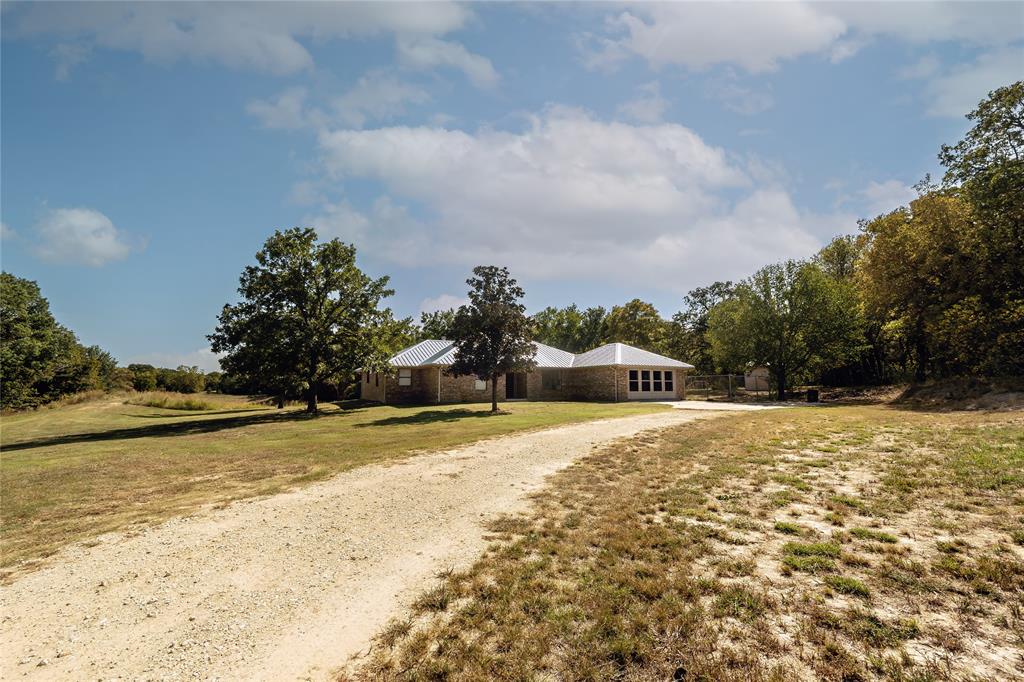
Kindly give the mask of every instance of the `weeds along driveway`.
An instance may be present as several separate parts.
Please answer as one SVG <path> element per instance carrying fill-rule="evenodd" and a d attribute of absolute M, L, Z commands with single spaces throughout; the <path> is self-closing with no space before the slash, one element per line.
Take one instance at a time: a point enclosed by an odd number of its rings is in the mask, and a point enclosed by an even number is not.
<path fill-rule="evenodd" d="M 0 589 L 2 679 L 268 679 L 323 678 L 352 655 L 366 650 L 373 634 L 433 582 L 440 571 L 467 566 L 487 546 L 481 522 L 498 514 L 523 509 L 525 495 L 542 485 L 544 478 L 605 442 L 714 415 L 708 412 L 672 410 L 646 415 L 599 421 L 498 438 L 454 449 L 345 472 L 328 481 L 272 497 L 250 500 L 168 521 L 133 534 L 115 533 L 62 550 L 47 566 Z"/>

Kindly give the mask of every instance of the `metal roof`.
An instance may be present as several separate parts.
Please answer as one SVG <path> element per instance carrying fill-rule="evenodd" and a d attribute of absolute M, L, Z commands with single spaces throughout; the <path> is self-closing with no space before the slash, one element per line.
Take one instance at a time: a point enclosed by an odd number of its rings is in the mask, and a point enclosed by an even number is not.
<path fill-rule="evenodd" d="M 686 368 L 693 369 L 692 365 L 622 343 L 610 343 L 577 355 L 534 341 L 536 350 L 534 358 L 539 368 L 570 368 L 621 365 Z M 395 367 L 449 366 L 454 362 L 454 342 L 447 340 L 424 340 L 400 352 L 391 358 L 390 363 Z"/>
<path fill-rule="evenodd" d="M 693 365 L 622 343 L 610 343 L 575 356 L 573 367 L 586 367 L 619 365 L 665 367 L 672 367 L 694 369 Z"/>

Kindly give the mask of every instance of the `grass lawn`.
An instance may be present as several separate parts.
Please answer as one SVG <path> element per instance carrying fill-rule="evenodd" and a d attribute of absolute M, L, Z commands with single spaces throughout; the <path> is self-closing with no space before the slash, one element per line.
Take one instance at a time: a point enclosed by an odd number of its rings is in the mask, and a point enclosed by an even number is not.
<path fill-rule="evenodd" d="M 126 404 L 125 397 L 105 397 L 100 400 L 2 417 L 0 484 L 2 491 L 2 565 L 8 566 L 50 555 L 64 544 L 134 524 L 148 522 L 195 510 L 199 505 L 270 493 L 368 463 L 406 456 L 416 451 L 449 447 L 496 435 L 600 418 L 633 415 L 671 408 L 649 404 L 545 403 L 510 403 L 503 406 L 504 414 L 489 415 L 487 405 L 414 407 L 326 405 L 322 415 L 312 419 L 296 408 L 280 410 L 249 404 L 240 399 L 223 396 L 202 396 L 214 408 L 192 411 Z"/>
<path fill-rule="evenodd" d="M 931 413 L 878 406 L 845 406 L 746 413 L 690 424 L 602 449 L 556 475 L 529 513 L 495 522 L 493 546 L 471 569 L 439 577 L 438 586 L 418 600 L 410 617 L 392 622 L 378 637 L 373 655 L 352 675 L 358 679 L 411 680 L 886 680 L 1021 679 L 1024 675 L 1024 415 L 1020 413 Z"/>

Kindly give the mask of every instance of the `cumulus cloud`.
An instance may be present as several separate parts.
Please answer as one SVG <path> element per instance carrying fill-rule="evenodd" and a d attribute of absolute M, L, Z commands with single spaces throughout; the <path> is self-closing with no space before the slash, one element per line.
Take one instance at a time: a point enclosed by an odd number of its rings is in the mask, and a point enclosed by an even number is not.
<path fill-rule="evenodd" d="M 469 299 L 465 297 L 460 297 L 445 293 L 436 297 L 424 299 L 420 305 L 419 312 L 422 314 L 458 308 L 469 303 Z"/>
<path fill-rule="evenodd" d="M 379 182 L 386 192 L 365 213 L 344 202 L 327 206 L 311 220 L 329 233 L 349 239 L 376 255 L 402 265 L 498 263 L 512 266 L 518 275 L 542 278 L 607 279 L 652 285 L 681 291 L 703 279 L 741 276 L 765 262 L 812 253 L 826 236 L 853 224 L 852 216 L 818 216 L 799 210 L 778 183 L 758 183 L 763 173 L 754 173 L 724 150 L 706 143 L 693 130 L 674 124 L 635 125 L 598 120 L 586 111 L 554 106 L 530 118 L 528 126 L 519 133 L 486 129 L 474 133 L 425 127 L 396 127 L 321 132 L 318 141 L 324 169 L 333 182 L 355 179 Z"/>
<path fill-rule="evenodd" d="M 930 77 L 925 84 L 925 95 L 928 99 L 927 112 L 931 116 L 960 118 L 973 109 L 994 89 L 1010 84 L 1020 79 L 1024 62 L 1024 47 L 1011 46 L 1006 48 L 983 53 L 975 61 L 948 69 Z"/>
<path fill-rule="evenodd" d="M 97 267 L 126 258 L 132 249 L 127 240 L 125 234 L 117 229 L 109 218 L 99 211 L 89 208 L 59 208 L 49 210 L 35 226 L 36 235 L 40 240 L 35 249 L 39 257 L 50 262 L 79 264 Z"/>
<path fill-rule="evenodd" d="M 367 73 L 358 80 L 354 87 L 333 101 L 333 107 L 340 121 L 350 126 L 361 127 L 370 119 L 387 120 L 404 113 L 406 106 L 410 104 L 420 104 L 429 100 L 430 96 L 423 88 L 400 80 L 393 74 L 378 69 Z"/>
<path fill-rule="evenodd" d="M 756 73 L 775 70 L 780 61 L 828 49 L 845 31 L 846 27 L 843 21 L 804 3 L 658 3 L 637 5 L 606 20 L 609 37 L 600 38 L 596 50 L 592 48 L 585 58 L 589 65 L 603 66 L 635 55 L 645 59 L 654 66 L 679 65 L 694 69 L 705 69 L 717 64 L 732 64 Z"/>
<path fill-rule="evenodd" d="M 634 56 L 643 58 L 656 68 L 671 64 L 698 70 L 717 65 L 732 65 L 753 73 L 771 72 L 783 61 L 810 54 L 826 55 L 834 62 L 849 58 L 878 35 L 917 45 L 948 41 L 994 49 L 1020 41 L 1020 7 L 1014 2 L 967 3 L 943 2 L 886 3 L 732 2 L 728 3 L 658 3 L 629 5 L 627 10 L 606 16 L 604 35 L 589 35 L 578 41 L 586 65 L 604 68 Z"/>
<path fill-rule="evenodd" d="M 656 123 L 661 121 L 669 105 L 668 101 L 662 96 L 659 82 L 655 81 L 637 87 L 638 96 L 634 99 L 624 103 L 618 107 L 619 114 L 628 118 L 643 123 Z"/>
<path fill-rule="evenodd" d="M 447 67 L 461 70 L 476 86 L 486 88 L 494 86 L 500 78 L 488 58 L 470 52 L 459 43 L 441 40 L 433 37 L 422 37 L 416 38 L 400 37 L 397 43 L 399 59 L 404 66 L 417 69 L 432 69 L 438 67 Z"/>
<path fill-rule="evenodd" d="M 53 35 L 88 51 L 92 46 L 137 52 L 150 61 L 169 64 L 179 60 L 212 61 L 234 68 L 244 68 L 280 75 L 293 73 L 312 67 L 313 59 L 302 40 L 320 41 L 387 34 L 406 37 L 443 35 L 463 27 L 472 13 L 463 5 L 450 2 L 414 3 L 392 2 L 361 2 L 339 3 L 313 2 L 249 2 L 201 3 L 138 2 L 132 3 L 65 3 L 58 8 L 44 3 L 26 3 L 5 14 L 5 22 L 16 36 Z M 55 54 L 58 65 L 65 64 L 68 69 L 84 57 L 79 53 Z"/>

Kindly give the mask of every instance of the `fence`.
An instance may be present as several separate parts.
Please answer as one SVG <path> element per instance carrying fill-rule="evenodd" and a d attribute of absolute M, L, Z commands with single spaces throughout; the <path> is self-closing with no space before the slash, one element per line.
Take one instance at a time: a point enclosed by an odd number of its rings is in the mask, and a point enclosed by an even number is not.
<path fill-rule="evenodd" d="M 745 386 L 745 375 L 707 375 L 685 376 L 686 398 L 692 400 L 739 400 L 768 399 L 770 395 L 768 389 L 756 390 L 747 390 Z"/>

